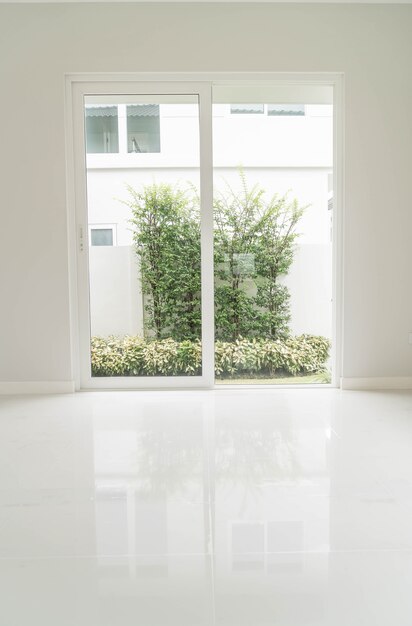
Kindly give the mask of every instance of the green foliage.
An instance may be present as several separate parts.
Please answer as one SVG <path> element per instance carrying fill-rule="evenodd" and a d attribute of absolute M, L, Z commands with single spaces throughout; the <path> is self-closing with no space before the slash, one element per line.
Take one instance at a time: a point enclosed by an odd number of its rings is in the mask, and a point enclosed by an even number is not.
<path fill-rule="evenodd" d="M 91 355 L 92 371 L 94 376 L 132 376 L 155 375 L 164 376 L 177 375 L 183 373 L 187 375 L 199 374 L 201 367 L 201 346 L 199 340 L 178 342 L 170 338 L 161 340 L 147 340 L 139 336 L 128 336 L 121 338 L 112 336 L 107 338 L 93 337 L 91 341 Z"/>
<path fill-rule="evenodd" d="M 198 204 L 188 194 L 167 184 L 151 184 L 143 187 L 139 192 L 128 186 L 132 199 L 126 203 L 132 210 L 133 239 L 136 252 L 139 256 L 143 293 L 145 297 L 145 330 L 153 332 L 156 339 L 170 337 L 178 341 L 187 339 L 194 340 L 201 336 L 200 308 L 200 220 Z"/>
<path fill-rule="evenodd" d="M 228 341 L 236 340 L 239 336 L 253 336 L 253 321 L 255 317 L 254 301 L 252 297 L 248 296 L 240 287 L 235 287 L 233 285 L 223 283 L 215 285 L 215 331 L 217 339 Z"/>
<path fill-rule="evenodd" d="M 288 288 L 284 285 L 277 284 L 276 279 L 271 280 L 269 279 L 260 282 L 257 287 L 257 292 L 254 301 L 257 307 L 255 322 L 255 333 L 260 337 L 267 337 L 273 339 L 287 337 L 289 333 L 290 311 L 290 296 Z"/>
<path fill-rule="evenodd" d="M 302 335 L 281 340 L 249 340 L 240 338 L 233 342 L 217 341 L 215 347 L 215 372 L 218 377 L 236 376 L 273 377 L 323 371 L 329 354 L 330 344 L 326 338 L 312 335 Z M 107 338 L 93 337 L 91 344 L 91 353 L 92 371 L 94 376 L 148 376 L 199 375 L 201 371 L 201 344 L 199 340 L 178 342 L 172 339 L 152 340 L 129 336 L 122 338 L 111 337 Z"/>
<path fill-rule="evenodd" d="M 289 293 L 286 286 L 279 284 L 279 277 L 286 275 L 292 262 L 297 235 L 296 227 L 303 211 L 296 201 L 276 195 L 267 199 L 263 188 L 256 184 L 249 190 L 244 173 L 240 171 L 240 191 L 236 191 L 229 186 L 214 199 L 215 328 L 218 341 L 234 342 L 241 337 L 275 339 L 288 337 L 290 316 Z M 159 339 L 170 338 L 178 341 L 199 339 L 201 335 L 200 276 L 200 228 L 199 199 L 193 190 L 192 196 L 167 184 L 151 184 L 137 191 L 130 187 L 131 201 L 126 203 L 132 209 L 133 241 L 140 262 L 143 293 L 145 297 L 145 334 Z"/>
<path fill-rule="evenodd" d="M 279 277 L 287 274 L 293 259 L 294 244 L 297 237 L 296 226 L 304 210 L 295 200 L 289 201 L 287 196 L 275 195 L 267 199 L 263 188 L 258 185 L 248 188 L 244 173 L 240 171 L 241 190 L 235 192 L 230 186 L 214 200 L 215 232 L 215 275 L 216 279 L 215 298 L 216 338 L 226 341 L 234 341 L 241 336 L 275 339 L 288 336 L 289 310 L 289 293 L 286 287 L 279 284 Z"/>

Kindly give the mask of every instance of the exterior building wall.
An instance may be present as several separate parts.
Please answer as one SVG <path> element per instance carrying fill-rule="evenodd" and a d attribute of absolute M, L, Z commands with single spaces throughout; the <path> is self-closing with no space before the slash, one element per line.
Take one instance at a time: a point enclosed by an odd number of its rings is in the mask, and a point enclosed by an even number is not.
<path fill-rule="evenodd" d="M 116 233 L 117 245 L 132 245 L 132 235 L 130 222 L 131 210 L 125 203 L 129 201 L 131 197 L 127 189 L 127 184 L 136 189 L 145 184 L 165 182 L 189 191 L 192 184 L 199 189 L 199 177 L 197 168 L 185 168 L 160 168 L 110 169 L 106 170 L 92 169 L 88 171 L 88 189 L 89 225 L 116 224 Z M 300 234 L 299 243 L 325 243 L 330 242 L 331 214 L 328 208 L 329 187 L 328 183 L 332 170 L 330 165 L 316 168 L 298 167 L 294 168 L 244 167 L 243 170 L 250 187 L 257 183 L 266 189 L 268 198 L 275 193 L 282 195 L 288 193 L 290 199 L 296 198 L 301 206 L 307 206 L 298 227 Z M 231 167 L 214 167 L 215 193 L 224 192 L 228 184 L 235 189 L 239 182 L 239 175 L 237 166 Z"/>

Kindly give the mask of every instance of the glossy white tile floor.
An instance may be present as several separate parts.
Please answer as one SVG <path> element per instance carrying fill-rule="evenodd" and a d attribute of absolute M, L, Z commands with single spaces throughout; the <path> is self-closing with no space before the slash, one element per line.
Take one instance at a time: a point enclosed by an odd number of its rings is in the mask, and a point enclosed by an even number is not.
<path fill-rule="evenodd" d="M 78 394 L 74 396 L 3 398 L 0 402 L 0 626 L 412 626 L 412 393 L 344 392 L 329 390 L 221 390 L 214 392 L 135 392 Z"/>

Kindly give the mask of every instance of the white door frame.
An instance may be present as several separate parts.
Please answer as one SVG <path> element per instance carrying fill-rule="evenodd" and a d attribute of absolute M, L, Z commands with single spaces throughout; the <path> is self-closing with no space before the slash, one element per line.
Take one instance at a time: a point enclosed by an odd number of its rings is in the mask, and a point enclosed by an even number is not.
<path fill-rule="evenodd" d="M 343 300 L 343 275 L 344 145 L 344 78 L 342 73 L 216 72 L 212 73 L 158 73 L 70 74 L 65 77 L 66 97 L 67 209 L 69 259 L 72 374 L 76 389 L 111 389 L 214 388 L 213 231 L 212 89 L 214 85 L 258 85 L 268 83 L 286 85 L 332 85 L 334 92 L 334 145 L 333 166 L 334 188 L 333 221 L 333 266 L 332 347 L 331 358 L 333 375 L 331 385 L 316 385 L 316 387 L 338 387 L 340 383 L 342 356 Z M 199 96 L 201 211 L 202 277 L 202 376 L 150 377 L 91 377 L 89 348 L 90 344 L 88 264 L 88 239 L 85 152 L 83 107 L 84 95 L 151 94 L 194 94 Z"/>

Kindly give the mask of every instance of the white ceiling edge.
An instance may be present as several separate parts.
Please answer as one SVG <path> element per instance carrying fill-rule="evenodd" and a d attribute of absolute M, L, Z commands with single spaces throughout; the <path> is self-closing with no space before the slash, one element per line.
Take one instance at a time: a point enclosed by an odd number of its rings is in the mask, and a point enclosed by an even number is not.
<path fill-rule="evenodd" d="M 0 0 L 0 5 L 3 4 L 13 5 L 18 4 L 89 4 L 87 3 L 104 4 L 108 3 L 115 4 L 127 3 L 134 4 L 173 3 L 204 4 L 202 3 L 221 4 L 230 3 L 269 4 L 340 4 L 363 5 L 367 4 L 378 5 L 399 5 L 412 4 L 412 0 L 314 0 L 220 0 Z"/>

